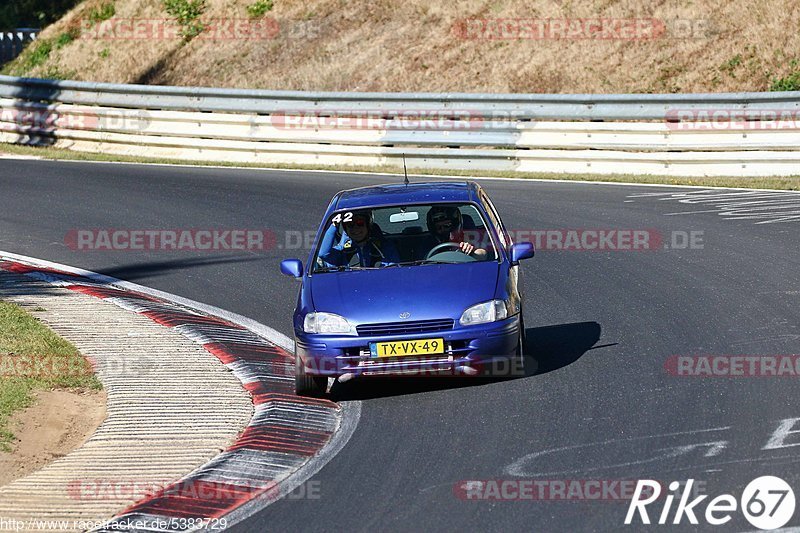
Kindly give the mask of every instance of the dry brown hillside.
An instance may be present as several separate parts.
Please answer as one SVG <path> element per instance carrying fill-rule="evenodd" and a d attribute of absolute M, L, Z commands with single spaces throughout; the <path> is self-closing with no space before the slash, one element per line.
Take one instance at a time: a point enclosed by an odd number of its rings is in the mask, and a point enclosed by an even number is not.
<path fill-rule="evenodd" d="M 800 87 L 800 4 L 794 0 L 710 1 L 665 0 L 527 1 L 345 0 L 273 0 L 274 6 L 262 16 L 250 19 L 247 8 L 269 0 L 209 0 L 200 20 L 215 21 L 188 43 L 179 36 L 161 36 L 153 21 L 168 18 L 163 0 L 86 0 L 44 31 L 40 42 L 4 69 L 7 73 L 115 82 L 307 90 L 517 92 L 667 92 L 756 91 Z M 140 25 L 132 29 L 123 25 L 134 22 Z M 179 3 L 191 0 L 166 0 Z"/>

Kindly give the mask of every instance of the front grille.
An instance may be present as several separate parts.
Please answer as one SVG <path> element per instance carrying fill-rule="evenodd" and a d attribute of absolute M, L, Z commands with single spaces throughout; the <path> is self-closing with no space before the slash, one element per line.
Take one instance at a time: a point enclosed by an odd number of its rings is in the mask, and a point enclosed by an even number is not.
<path fill-rule="evenodd" d="M 438 319 L 432 320 L 384 323 L 358 325 L 356 329 L 359 336 L 376 336 L 402 334 L 410 334 L 434 332 L 453 329 L 454 321 L 451 319 Z"/>

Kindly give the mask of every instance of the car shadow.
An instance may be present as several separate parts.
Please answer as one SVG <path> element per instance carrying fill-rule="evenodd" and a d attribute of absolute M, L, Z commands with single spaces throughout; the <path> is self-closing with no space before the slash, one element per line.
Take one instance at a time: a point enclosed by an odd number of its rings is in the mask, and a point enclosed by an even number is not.
<path fill-rule="evenodd" d="M 600 338 L 602 331 L 600 324 L 596 322 L 582 322 L 578 323 L 565 324 L 526 329 L 526 353 L 534 357 L 538 366 L 532 374 L 539 375 L 548 373 L 567 366 L 575 362 L 591 349 L 600 347 L 595 345 Z"/>
<path fill-rule="evenodd" d="M 594 347 L 601 335 L 602 329 L 598 322 L 581 322 L 530 328 L 526 328 L 526 353 L 535 358 L 536 364 L 534 369 L 526 362 L 526 376 L 516 376 L 515 379 L 526 379 L 532 376 L 545 374 L 565 367 L 573 363 Z M 335 382 L 330 391 L 330 398 L 335 401 L 361 400 L 429 392 L 440 390 L 479 386 L 497 382 L 505 378 L 467 377 L 456 376 L 428 376 L 424 377 L 380 377 L 358 378 L 343 383 Z"/>
<path fill-rule="evenodd" d="M 137 281 L 160 276 L 173 271 L 227 264 L 269 260 L 265 257 L 256 255 L 216 255 L 201 257 L 191 257 L 180 259 L 142 262 L 96 268 L 96 272 L 109 276 L 130 281 Z"/>

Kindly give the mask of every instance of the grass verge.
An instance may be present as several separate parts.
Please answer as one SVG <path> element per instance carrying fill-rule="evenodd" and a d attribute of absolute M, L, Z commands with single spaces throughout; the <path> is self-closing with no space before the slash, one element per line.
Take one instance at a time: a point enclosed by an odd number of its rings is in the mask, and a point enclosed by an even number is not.
<path fill-rule="evenodd" d="M 10 418 L 14 411 L 27 407 L 32 403 L 32 393 L 37 389 L 70 388 L 99 390 L 103 387 L 93 373 L 89 363 L 72 344 L 61 338 L 30 314 L 15 304 L 0 301 L 0 451 L 10 451 L 14 436 L 8 427 Z"/>
<path fill-rule="evenodd" d="M 603 175 L 593 174 L 576 174 L 536 172 L 448 170 L 426 169 L 414 169 L 410 174 L 451 176 L 516 178 L 649 184 L 685 185 L 734 188 L 751 188 L 800 191 L 800 175 L 785 177 L 677 177 L 650 175 L 618 174 Z M 0 154 L 35 156 L 51 160 L 118 162 L 204 166 L 284 169 L 298 170 L 343 171 L 402 174 L 402 166 L 389 165 L 381 166 L 341 166 L 319 165 L 259 164 L 195 161 L 189 160 L 124 156 L 72 151 L 58 148 L 40 147 L 0 143 Z"/>

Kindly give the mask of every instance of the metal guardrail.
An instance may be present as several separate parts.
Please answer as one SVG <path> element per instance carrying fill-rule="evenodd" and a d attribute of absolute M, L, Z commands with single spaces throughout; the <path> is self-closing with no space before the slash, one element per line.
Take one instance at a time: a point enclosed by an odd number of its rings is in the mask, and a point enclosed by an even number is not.
<path fill-rule="evenodd" d="M 411 167 L 423 168 L 685 175 L 752 176 L 800 174 L 800 92 L 762 93 L 603 95 L 527 95 L 297 92 L 124 85 L 0 77 L 0 141 L 52 145 L 74 149 L 130 155 L 215 161 L 341 165 L 396 164 L 404 153 Z M 355 120 L 322 120 L 326 117 L 362 117 Z M 416 117 L 409 127 L 401 118 Z M 750 112 L 759 120 L 742 120 Z"/>
<path fill-rule="evenodd" d="M 119 107 L 210 112 L 261 113 L 298 110 L 325 112 L 365 111 L 448 110 L 487 115 L 502 113 L 522 119 L 585 120 L 664 120 L 674 109 L 784 109 L 794 111 L 800 110 L 800 92 L 688 94 L 576 94 L 572 95 L 532 94 L 320 92 L 304 92 L 133 85 L 31 79 L 0 76 L 0 97 Z"/>
<path fill-rule="evenodd" d="M 39 33 L 40 29 L 28 28 L 20 28 L 12 30 L 0 30 L 0 66 L 12 60 L 18 56 L 27 44 L 29 42 L 35 40 Z"/>

